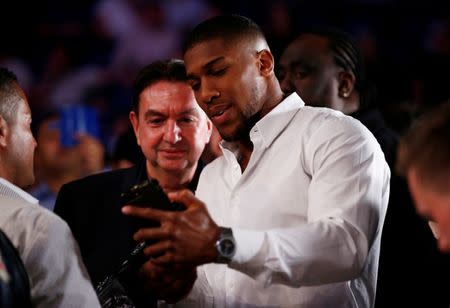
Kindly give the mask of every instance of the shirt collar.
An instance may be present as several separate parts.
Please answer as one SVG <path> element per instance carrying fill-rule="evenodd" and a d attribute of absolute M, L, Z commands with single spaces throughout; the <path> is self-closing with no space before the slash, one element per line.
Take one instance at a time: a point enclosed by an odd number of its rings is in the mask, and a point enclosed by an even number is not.
<path fill-rule="evenodd" d="M 38 200 L 26 192 L 10 182 L 5 179 L 0 177 L 0 195 L 13 198 L 20 199 L 21 199 L 30 203 L 37 204 Z"/>

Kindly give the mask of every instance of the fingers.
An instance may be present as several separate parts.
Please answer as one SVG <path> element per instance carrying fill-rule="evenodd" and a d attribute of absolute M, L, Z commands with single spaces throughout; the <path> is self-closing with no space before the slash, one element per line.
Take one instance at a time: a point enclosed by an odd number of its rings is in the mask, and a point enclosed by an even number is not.
<path fill-rule="evenodd" d="M 149 260 L 142 265 L 139 271 L 141 275 L 143 275 L 147 277 L 151 281 L 155 281 L 160 275 L 164 274 L 164 268 L 156 264 L 151 260 Z"/>
<path fill-rule="evenodd" d="M 130 205 L 126 205 L 121 209 L 123 214 L 140 218 L 149 219 L 160 221 L 163 219 L 168 219 L 172 218 L 177 215 L 174 212 L 154 209 L 149 207 L 138 207 Z M 192 192 L 186 189 L 178 191 L 168 192 L 167 195 L 172 202 L 182 203 L 187 207 L 203 206 L 203 204 L 200 200 L 196 198 Z M 151 206 L 151 204 L 148 205 Z"/>
<path fill-rule="evenodd" d="M 173 202 L 175 202 L 184 204 L 187 208 L 204 204 L 197 198 L 194 195 L 190 190 L 185 189 L 183 190 L 168 192 L 167 194 L 168 198 Z"/>
<path fill-rule="evenodd" d="M 159 266 L 163 267 L 172 266 L 175 264 L 190 264 L 190 262 L 186 259 L 184 255 L 177 253 L 174 244 L 174 242 L 169 239 L 167 240 L 161 240 L 155 243 L 151 244 L 144 249 L 144 253 L 146 256 L 151 258 L 153 264 Z"/>
<path fill-rule="evenodd" d="M 143 228 L 141 229 L 140 229 L 134 234 L 133 239 L 138 242 L 155 240 L 164 239 L 170 237 L 170 234 L 165 230 L 161 228 Z"/>
<path fill-rule="evenodd" d="M 159 210 L 147 207 L 140 207 L 129 205 L 127 205 L 122 208 L 122 213 L 126 215 L 140 218 L 153 220 L 158 221 L 160 221 L 166 219 L 170 219 L 173 215 L 173 213 L 168 211 Z"/>
<path fill-rule="evenodd" d="M 165 253 L 159 256 L 153 258 L 153 262 L 158 265 L 163 266 L 165 266 L 176 263 L 180 263 L 184 262 L 187 263 L 191 263 L 189 262 L 190 261 L 186 262 L 185 258 L 179 255 L 173 253 L 169 251 L 165 251 Z"/>
<path fill-rule="evenodd" d="M 152 260 L 166 253 L 166 252 L 171 245 L 170 242 L 166 241 L 162 241 L 151 244 L 144 249 L 144 254 L 149 257 L 153 257 Z"/>

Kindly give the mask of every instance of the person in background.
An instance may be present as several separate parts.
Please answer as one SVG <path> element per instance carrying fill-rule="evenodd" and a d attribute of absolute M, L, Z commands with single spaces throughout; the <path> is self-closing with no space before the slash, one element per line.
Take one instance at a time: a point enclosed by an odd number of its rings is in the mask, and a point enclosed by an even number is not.
<path fill-rule="evenodd" d="M 425 113 L 412 126 L 405 136 L 402 137 L 399 147 L 397 168 L 400 173 L 406 177 L 414 200 L 417 212 L 425 218 L 433 222 L 439 245 L 439 249 L 443 252 L 450 252 L 450 131 L 450 102 L 446 102 Z M 450 268 L 446 267 L 446 272 L 448 276 Z"/>
<path fill-rule="evenodd" d="M 31 293 L 31 300 L 34 307 L 100 307 L 99 303 L 79 253 L 78 246 L 69 228 L 65 222 L 51 212 L 41 207 L 36 199 L 20 188 L 34 183 L 33 160 L 36 143 L 31 131 L 31 113 L 27 99 L 14 74 L 4 68 L 0 68 L 0 220 L 0 227 L 9 238 L 19 253 L 30 279 Z"/>
<path fill-rule="evenodd" d="M 366 76 L 363 58 L 360 50 L 353 41 L 350 35 L 338 29 L 329 27 L 317 27 L 304 31 L 285 48 L 278 62 L 276 70 L 281 87 L 286 96 L 295 92 L 302 98 L 306 105 L 318 107 L 326 107 L 340 111 L 359 120 L 372 132 L 379 142 L 391 169 L 395 162 L 396 147 L 398 142 L 398 137 L 395 132 L 386 126 L 381 113 L 375 106 L 375 89 Z"/>
<path fill-rule="evenodd" d="M 35 158 L 35 165 L 37 181 L 37 185 L 29 189 L 30 194 L 39 200 L 41 205 L 50 210 L 53 210 L 57 194 L 62 185 L 66 183 L 85 176 L 102 171 L 104 167 L 104 154 L 105 150 L 103 144 L 95 137 L 88 134 L 79 134 L 75 137 L 78 142 L 75 146 L 63 146 L 61 139 L 61 130 L 59 122 L 62 119 L 60 113 L 56 111 L 48 111 L 42 113 L 38 118 L 34 127 L 35 134 L 38 146 L 37 146 Z"/>
<path fill-rule="evenodd" d="M 83 259 L 93 281 L 96 285 L 108 275 L 115 272 L 137 244 L 133 239 L 133 235 L 140 225 L 134 219 L 124 216 L 121 212 L 122 205 L 120 195 L 135 185 L 149 179 L 156 179 L 164 190 L 169 191 L 184 188 L 194 191 L 197 187 L 198 177 L 203 166 L 199 160 L 205 146 L 209 142 L 212 128 L 211 123 L 196 102 L 193 91 L 189 86 L 183 61 L 175 60 L 157 61 L 143 68 L 137 76 L 134 85 L 134 96 L 130 119 L 137 142 L 144 155 L 144 159 L 132 167 L 94 175 L 63 185 L 57 197 L 55 212 L 67 221 L 79 244 Z M 130 295 L 138 307 L 148 307 L 156 304 L 152 296 L 158 297 L 164 294 L 155 292 L 169 292 L 171 286 L 185 280 L 191 282 L 196 276 L 195 268 L 189 268 L 184 271 L 180 270 L 171 271 L 170 280 L 158 280 L 150 278 L 143 282 L 137 274 L 135 280 L 131 282 L 136 293 Z"/>
<path fill-rule="evenodd" d="M 304 31 L 286 47 L 280 58 L 277 70 L 277 75 L 285 95 L 295 92 L 300 95 L 307 105 L 332 108 L 356 118 L 370 130 L 380 144 L 391 170 L 395 170 L 397 147 L 399 138 L 395 132 L 387 127 L 381 114 L 376 105 L 375 88 L 366 75 L 365 66 L 361 52 L 349 34 L 335 28 L 320 27 Z M 381 240 L 380 261 L 377 286 L 376 307 L 386 307 L 395 303 L 412 305 L 420 303 L 439 307 L 445 303 L 450 304 L 447 292 L 443 290 L 437 277 L 447 281 L 449 276 L 443 276 L 439 266 L 446 262 L 450 266 L 450 260 L 445 261 L 435 247 L 433 237 L 426 223 L 414 212 L 412 200 L 405 180 L 394 173 L 391 177 L 390 197 Z M 401 280 L 404 288 L 397 288 Z M 429 281 L 425 286 L 424 281 Z"/>
<path fill-rule="evenodd" d="M 284 96 L 274 72 L 274 59 L 264 36 L 259 27 L 248 18 L 235 15 L 226 15 L 212 18 L 201 23 L 189 34 L 184 52 L 187 74 L 198 103 L 207 114 L 223 138 L 222 147 L 223 155 L 206 166 L 202 172 L 195 196 L 187 190 L 168 192 L 172 201 L 182 203 L 188 208 L 182 212 L 167 212 L 128 206 L 123 208 L 124 214 L 159 221 L 160 228 L 141 228 L 135 235 L 135 240 L 156 240 L 145 251 L 150 258 L 150 263 L 158 265 L 200 266 L 197 270 L 198 278 L 191 292 L 179 305 L 233 307 L 372 307 L 374 302 L 380 238 L 389 194 L 390 172 L 380 147 L 370 132 L 356 120 L 333 110 L 307 107 L 296 93 Z M 155 272 L 150 266 L 145 268 L 145 274 L 151 277 Z"/>
<path fill-rule="evenodd" d="M 144 157 L 142 151 L 140 147 L 137 143 L 136 137 L 132 127 L 131 127 L 120 135 L 117 140 L 112 154 L 111 161 L 111 165 L 112 169 L 117 169 L 128 168 L 133 166 L 140 162 Z"/>

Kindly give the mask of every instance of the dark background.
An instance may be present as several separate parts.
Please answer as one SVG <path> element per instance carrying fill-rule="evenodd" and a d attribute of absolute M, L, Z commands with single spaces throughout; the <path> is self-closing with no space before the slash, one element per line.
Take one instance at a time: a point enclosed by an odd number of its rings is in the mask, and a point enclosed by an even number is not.
<path fill-rule="evenodd" d="M 191 0 L 153 1 L 131 0 L 125 4 L 131 6 L 144 22 L 141 28 L 150 30 L 141 50 L 161 51 L 165 44 L 155 39 L 153 47 L 152 34 L 165 33 L 163 37 L 175 36 L 180 46 L 185 33 L 197 23 L 210 16 L 222 13 L 238 13 L 254 19 L 262 28 L 266 34 L 275 57 L 300 30 L 311 25 L 327 25 L 336 26 L 350 32 L 364 52 L 370 76 L 376 83 L 378 90 L 378 102 L 389 125 L 402 134 L 414 118 L 426 109 L 449 99 L 450 45 L 450 1 L 390 1 L 386 0 L 334 1 L 317 0 L 313 1 L 211 1 Z M 105 133 L 104 141 L 107 146 L 124 129 L 131 101 L 130 86 L 138 68 L 137 64 L 117 66 L 114 62 L 114 55 L 124 41 L 104 32 L 98 20 L 98 6 L 101 1 L 17 1 L 0 4 L 0 65 L 6 65 L 14 70 L 19 64 L 25 73 L 16 71 L 25 88 L 34 112 L 69 104 L 80 103 L 93 105 L 99 109 Z M 94 68 L 99 77 L 80 87 L 68 77 L 78 76 L 84 68 Z M 180 16 L 188 20 L 182 24 L 174 24 L 182 19 L 166 17 L 187 3 L 193 10 L 182 8 Z M 69 96 L 52 96 L 61 83 L 62 79 L 75 86 L 61 91 Z M 175 43 L 163 57 L 181 57 L 179 47 Z M 126 39 L 140 40 L 135 31 L 125 34 Z M 71 98 L 70 91 L 78 93 L 77 98 Z M 142 62 L 156 60 L 150 56 Z"/>

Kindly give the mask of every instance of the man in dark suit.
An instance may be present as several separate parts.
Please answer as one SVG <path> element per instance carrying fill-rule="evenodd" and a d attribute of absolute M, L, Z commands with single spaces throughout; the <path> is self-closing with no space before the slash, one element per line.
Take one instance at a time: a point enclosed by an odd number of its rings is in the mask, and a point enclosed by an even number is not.
<path fill-rule="evenodd" d="M 184 64 L 181 60 L 156 61 L 140 71 L 134 83 L 133 109 L 130 113 L 130 118 L 137 141 L 145 157 L 143 161 L 128 169 L 121 169 L 91 176 L 64 185 L 59 192 L 54 211 L 66 220 L 80 246 L 82 256 L 92 280 L 95 285 L 119 267 L 122 261 L 126 259 L 136 244 L 132 237 L 138 228 L 136 221 L 125 216 L 121 212 L 120 195 L 134 185 L 150 178 L 157 180 L 166 191 L 185 188 L 195 191 L 200 170 L 199 159 L 205 146 L 209 142 L 212 126 L 205 114 L 198 106 L 191 88 L 188 84 Z M 191 271 L 185 275 L 195 275 L 195 271 Z M 147 279 L 147 283 L 151 285 L 151 279 Z"/>

